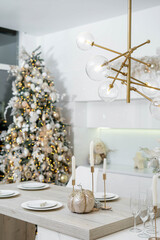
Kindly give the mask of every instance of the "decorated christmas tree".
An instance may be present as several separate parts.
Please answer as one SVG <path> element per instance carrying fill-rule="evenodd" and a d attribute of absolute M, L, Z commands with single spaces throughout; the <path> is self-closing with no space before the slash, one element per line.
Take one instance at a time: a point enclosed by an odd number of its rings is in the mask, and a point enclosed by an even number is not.
<path fill-rule="evenodd" d="M 70 172 L 71 148 L 70 143 L 67 139 L 67 124 L 65 124 L 59 109 L 56 105 L 58 95 L 55 89 L 53 80 L 50 78 L 49 73 L 45 67 L 43 59 L 40 58 L 41 53 L 38 48 L 29 55 L 24 49 L 22 56 L 23 60 L 22 67 L 15 68 L 11 68 L 11 76 L 15 75 L 16 78 L 12 85 L 13 96 L 10 100 L 5 112 L 5 116 L 8 108 L 12 109 L 11 114 L 13 117 L 13 123 L 9 126 L 7 131 L 1 133 L 1 138 L 6 141 L 1 153 L 1 169 L 5 174 L 5 181 L 12 182 L 19 181 L 34 180 L 44 182 L 53 182 L 60 185 L 67 183 Z"/>

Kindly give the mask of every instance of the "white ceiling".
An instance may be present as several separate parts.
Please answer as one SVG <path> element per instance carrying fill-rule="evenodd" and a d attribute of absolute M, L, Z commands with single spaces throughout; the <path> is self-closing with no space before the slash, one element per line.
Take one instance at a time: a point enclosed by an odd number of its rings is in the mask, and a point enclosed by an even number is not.
<path fill-rule="evenodd" d="M 20 31 L 26 32 L 33 35 L 41 35 L 53 32 L 59 31 L 102 20 L 124 14 L 127 12 L 127 0 L 0 0 L 0 27 L 3 27 Z M 135 11 L 160 5 L 160 0 L 133 0 L 133 10 Z"/>

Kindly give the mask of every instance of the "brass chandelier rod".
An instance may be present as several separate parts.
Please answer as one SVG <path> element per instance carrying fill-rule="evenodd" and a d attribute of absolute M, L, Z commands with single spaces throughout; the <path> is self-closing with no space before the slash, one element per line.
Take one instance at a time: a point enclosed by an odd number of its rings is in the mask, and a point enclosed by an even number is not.
<path fill-rule="evenodd" d="M 128 51 L 124 53 L 121 53 L 117 51 L 113 50 L 109 48 L 107 48 L 103 46 L 97 44 L 93 42 L 92 45 L 93 46 L 106 50 L 120 55 L 123 56 L 128 53 Z M 129 57 L 133 60 L 136 61 L 145 65 L 149 67 L 152 65 L 149 63 L 147 63 L 133 57 Z M 143 44 L 143 45 L 147 43 L 150 43 L 150 40 L 146 40 L 148 41 Z"/>

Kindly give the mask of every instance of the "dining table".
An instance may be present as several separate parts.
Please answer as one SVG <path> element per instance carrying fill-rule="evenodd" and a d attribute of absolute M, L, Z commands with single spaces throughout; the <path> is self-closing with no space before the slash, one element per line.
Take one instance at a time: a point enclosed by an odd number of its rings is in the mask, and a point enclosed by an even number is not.
<path fill-rule="evenodd" d="M 118 200 L 106 202 L 111 206 L 112 210 L 94 209 L 92 212 L 84 214 L 79 214 L 71 212 L 68 208 L 67 204 L 68 198 L 72 191 L 72 189 L 61 186 L 57 186 L 51 183 L 48 188 L 41 190 L 30 191 L 17 188 L 17 182 L 12 184 L 0 184 L 0 190 L 16 190 L 20 194 L 14 197 L 0 199 L 0 226 L 1 240 L 33 240 L 36 238 L 39 240 L 45 239 L 50 240 L 73 240 L 77 239 L 90 240 L 99 239 L 103 240 L 106 239 L 111 240 L 128 239 L 133 240 L 139 239 L 136 234 L 129 231 L 129 228 L 133 226 L 133 217 L 130 210 L 129 198 L 120 198 Z M 64 205 L 61 208 L 43 211 L 36 211 L 24 209 L 21 205 L 25 202 L 33 200 L 52 200 L 60 202 Z M 137 217 L 137 224 L 141 223 L 140 219 Z M 160 214 L 159 208 L 157 215 L 158 217 Z M 160 224 L 159 218 L 156 223 Z"/>

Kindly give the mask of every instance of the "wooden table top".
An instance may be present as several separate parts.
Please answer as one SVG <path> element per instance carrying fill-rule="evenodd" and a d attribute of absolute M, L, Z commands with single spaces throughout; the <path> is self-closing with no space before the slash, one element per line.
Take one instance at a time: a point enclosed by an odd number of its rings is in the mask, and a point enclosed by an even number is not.
<path fill-rule="evenodd" d="M 96 239 L 121 230 L 133 226 L 133 219 L 129 207 L 129 199 L 120 199 L 109 203 L 113 210 L 114 211 L 105 211 L 101 210 L 93 212 L 86 214 L 76 214 L 70 212 L 67 206 L 67 202 L 68 196 L 72 189 L 69 188 L 52 185 L 48 189 L 35 191 L 29 191 L 17 189 L 17 184 L 0 184 L 0 190 L 5 189 L 18 190 L 21 195 L 11 198 L 0 199 L 0 214 L 2 214 L 18 219 L 34 224 L 38 225 L 45 228 L 78 238 L 88 240 L 92 239 Z M 53 200 L 62 202 L 65 206 L 60 209 L 47 211 L 32 211 L 23 209 L 21 206 L 22 203 L 31 200 Z"/>

